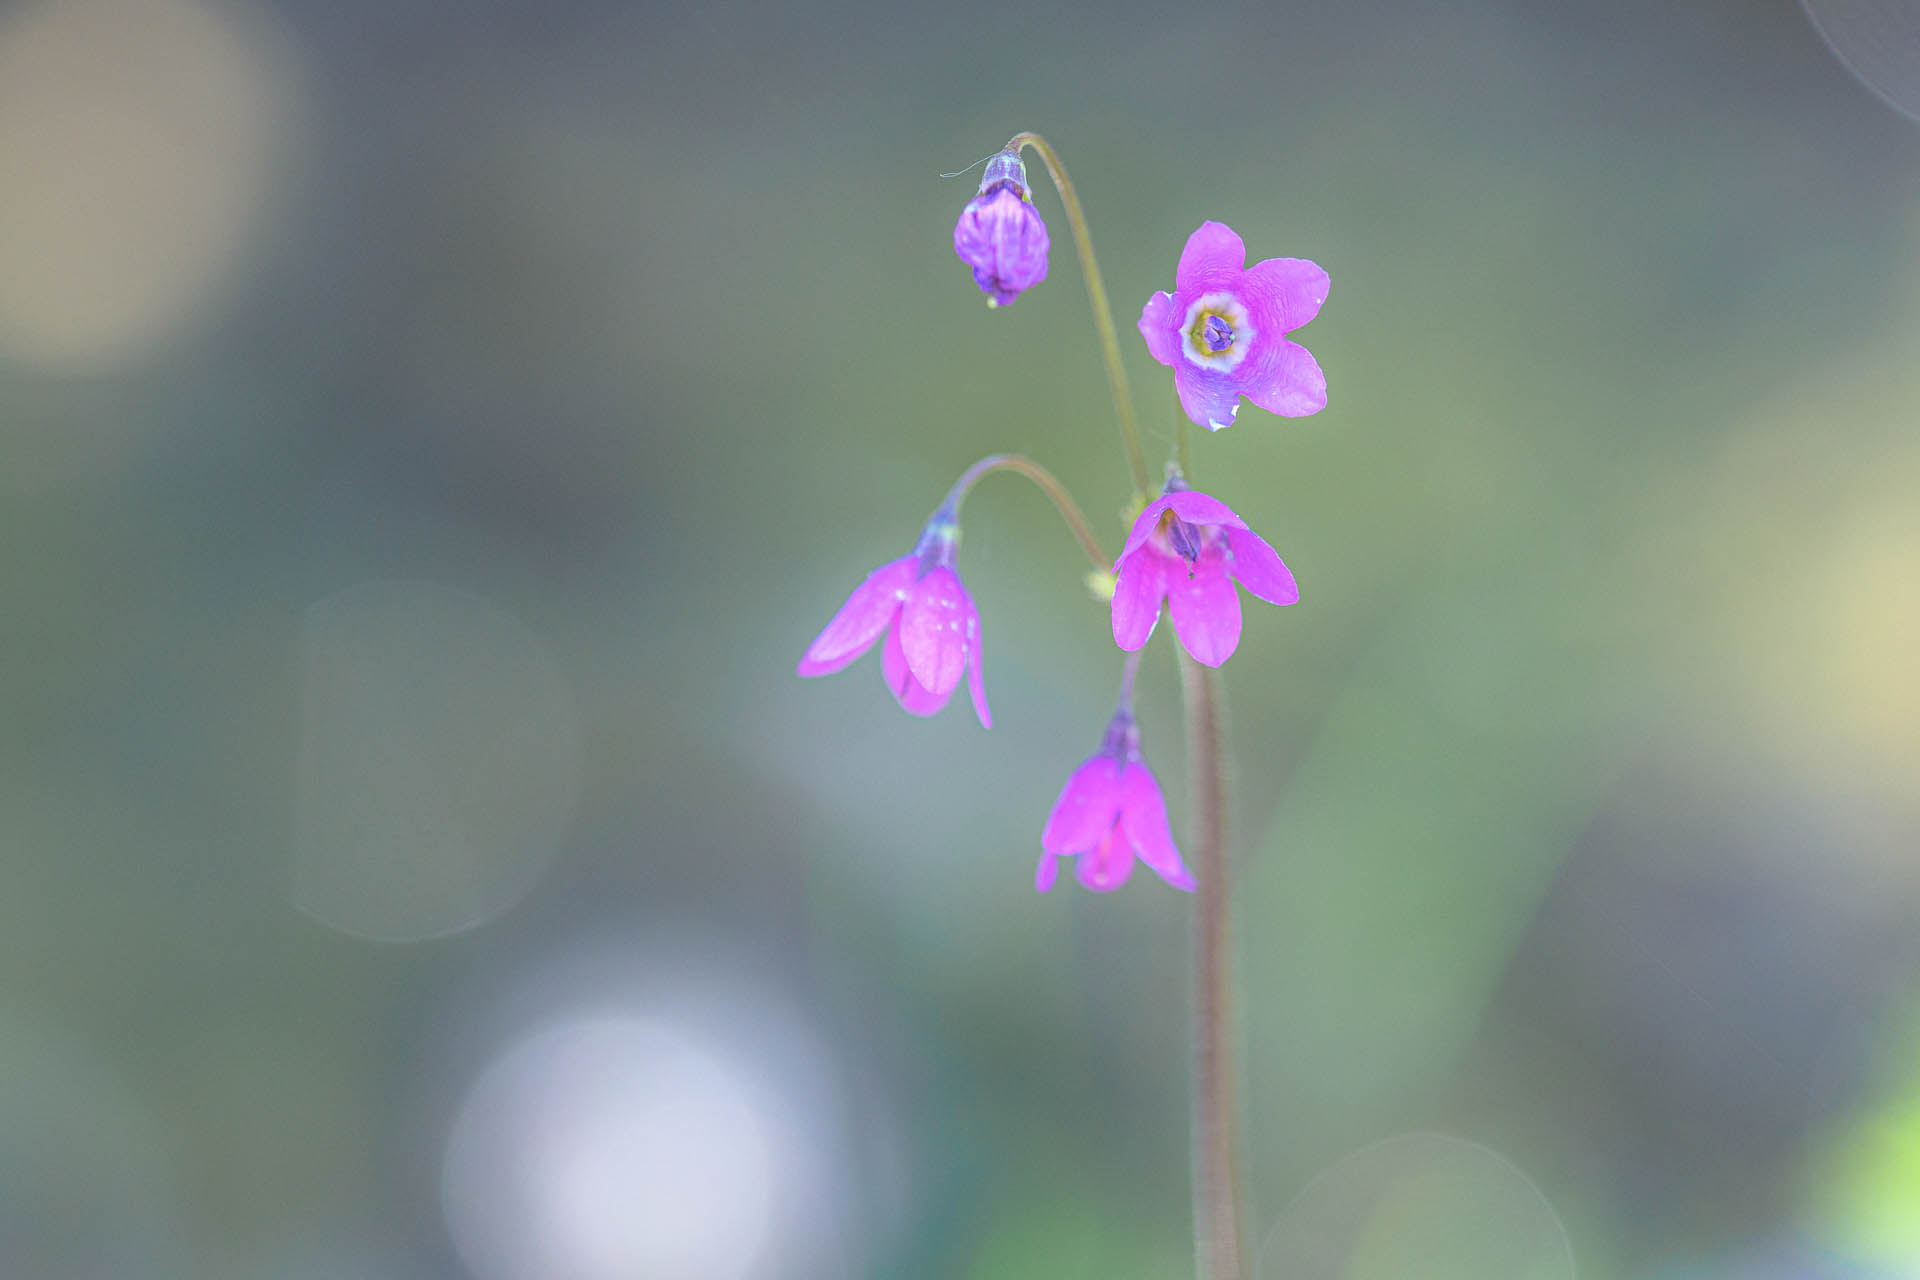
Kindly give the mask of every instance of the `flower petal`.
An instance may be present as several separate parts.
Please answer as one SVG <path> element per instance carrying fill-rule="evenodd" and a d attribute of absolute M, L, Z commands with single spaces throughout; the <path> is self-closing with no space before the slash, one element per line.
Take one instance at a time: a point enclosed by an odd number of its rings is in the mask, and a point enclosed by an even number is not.
<path fill-rule="evenodd" d="M 1050 814 L 1041 838 L 1042 848 L 1052 854 L 1078 854 L 1092 849 L 1113 825 L 1120 813 L 1120 762 L 1110 755 L 1098 755 L 1084 762 L 1070 777 L 1062 789 Z"/>
<path fill-rule="evenodd" d="M 1146 542 L 1152 534 L 1159 518 L 1170 506 L 1170 495 L 1164 495 L 1147 504 L 1131 525 L 1127 540 L 1115 564 L 1115 573 L 1119 571 L 1119 564 Z"/>
<path fill-rule="evenodd" d="M 1132 847 L 1121 831 L 1121 825 L 1117 817 L 1112 827 L 1092 850 L 1079 856 L 1076 867 L 1077 877 L 1086 888 L 1098 892 L 1111 892 L 1121 887 L 1131 875 L 1134 859 Z"/>
<path fill-rule="evenodd" d="M 1145 863 L 1170 886 L 1190 892 L 1196 888 L 1196 883 L 1183 861 L 1171 832 L 1164 800 L 1156 779 L 1144 764 L 1135 762 L 1127 765 L 1119 785 L 1122 810 L 1122 825 L 1134 850 Z"/>
<path fill-rule="evenodd" d="M 951 689 L 943 694 L 937 694 L 926 688 L 913 676 L 902 648 L 899 627 L 889 630 L 882 654 L 883 674 L 890 689 L 903 709 L 917 716 L 931 716 L 942 710 L 951 696 Z"/>
<path fill-rule="evenodd" d="M 1144 546 L 1121 559 L 1117 566 L 1117 575 L 1111 606 L 1112 631 L 1116 646 L 1129 652 L 1141 649 L 1146 645 L 1159 618 L 1163 599 L 1166 594 L 1165 562 L 1168 558 L 1150 546 Z"/>
<path fill-rule="evenodd" d="M 1262 337 L 1251 370 L 1246 371 L 1240 388 L 1256 405 L 1280 416 L 1293 417 L 1308 416 L 1325 408 L 1327 401 L 1325 376 L 1312 355 L 1305 347 L 1285 339 L 1268 340 Z"/>
<path fill-rule="evenodd" d="M 1233 577 L 1254 596 L 1276 605 L 1288 605 L 1298 601 L 1299 593 L 1294 577 L 1271 545 L 1250 529 L 1229 530 L 1226 536 L 1232 556 L 1229 569 Z"/>
<path fill-rule="evenodd" d="M 1036 869 L 1035 878 L 1035 889 L 1042 894 L 1050 891 L 1057 879 L 1058 867 L 1057 855 L 1043 851 Z"/>
<path fill-rule="evenodd" d="M 959 684 L 967 665 L 969 649 L 968 618 L 977 618 L 973 604 L 958 575 L 951 569 L 941 565 L 921 577 L 906 596 L 898 630 L 908 665 L 918 683 L 935 693 L 946 696 Z"/>
<path fill-rule="evenodd" d="M 978 719 L 984 729 L 992 729 L 992 719 L 984 686 L 983 665 L 983 653 L 977 617 L 977 613 L 970 615 L 971 641 L 968 672 L 969 694 Z"/>
<path fill-rule="evenodd" d="M 1170 617 L 1179 640 L 1195 660 L 1210 667 L 1220 667 L 1236 650 L 1242 627 L 1241 607 L 1220 548 L 1210 546 L 1187 571 L 1166 574 Z"/>
<path fill-rule="evenodd" d="M 1290 258 L 1274 258 L 1262 261 L 1247 269 L 1242 278 L 1238 291 L 1253 313 L 1258 331 L 1278 336 L 1303 326 L 1314 319 L 1328 295 L 1331 278 L 1313 261 Z"/>
<path fill-rule="evenodd" d="M 1176 389 L 1183 409 L 1194 424 L 1215 431 L 1231 426 L 1237 415 L 1243 382 L 1233 376 L 1215 373 L 1202 373 L 1184 358 L 1175 368 Z"/>
<path fill-rule="evenodd" d="M 1187 240 L 1176 270 L 1176 291 L 1202 290 L 1223 277 L 1238 277 L 1245 263 L 1245 246 L 1240 236 L 1222 222 L 1206 221 Z"/>
<path fill-rule="evenodd" d="M 1171 298 L 1165 291 L 1153 293 L 1144 306 L 1137 325 L 1151 356 L 1161 365 L 1172 365 L 1179 348 L 1179 339 L 1176 331 L 1179 318 L 1174 312 Z"/>
<path fill-rule="evenodd" d="M 853 592 L 807 650 L 796 670 L 802 678 L 837 673 L 867 651 L 893 620 L 917 572 L 917 561 L 910 555 L 875 569 Z"/>
<path fill-rule="evenodd" d="M 1247 529 L 1247 524 L 1222 501 L 1208 494 L 1195 490 L 1179 490 L 1164 496 L 1164 502 L 1179 518 L 1193 524 L 1220 526 L 1232 529 Z"/>

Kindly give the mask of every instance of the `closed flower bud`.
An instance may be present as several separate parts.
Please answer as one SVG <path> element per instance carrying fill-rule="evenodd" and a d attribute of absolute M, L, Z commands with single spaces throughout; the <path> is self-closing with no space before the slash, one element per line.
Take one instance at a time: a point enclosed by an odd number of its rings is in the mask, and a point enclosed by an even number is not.
<path fill-rule="evenodd" d="M 1045 280 L 1050 243 L 1046 227 L 1032 201 L 1025 166 L 1016 151 L 1002 151 L 988 160 L 978 194 L 966 204 L 955 228 L 954 245 L 957 255 L 972 268 L 974 278 L 993 307 L 1011 304 L 1023 291 Z"/>

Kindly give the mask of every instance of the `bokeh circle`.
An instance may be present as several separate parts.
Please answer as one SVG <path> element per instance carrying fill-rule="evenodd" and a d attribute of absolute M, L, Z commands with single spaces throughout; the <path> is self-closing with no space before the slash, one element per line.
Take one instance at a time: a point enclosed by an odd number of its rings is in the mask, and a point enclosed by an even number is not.
<path fill-rule="evenodd" d="M 1811 22 L 1841 63 L 1869 90 L 1903 114 L 1920 123 L 1920 0 L 1801 0 Z"/>
<path fill-rule="evenodd" d="M 1441 1134 L 1421 1133 L 1395 1137 L 1354 1152 L 1314 1178 L 1286 1209 L 1267 1236 L 1258 1261 L 1263 1280 L 1463 1280 L 1574 1280 L 1576 1274 L 1570 1242 L 1556 1211 L 1529 1177 L 1504 1157 L 1478 1144 Z"/>
<path fill-rule="evenodd" d="M 436 583 L 384 580 L 355 586 L 309 606 L 303 621 L 292 899 L 299 908 L 339 931 L 375 941 L 417 941 L 463 931 L 500 914 L 530 891 L 555 857 L 574 808 L 579 779 L 577 715 L 569 682 L 546 646 L 512 615 L 486 600 Z"/>

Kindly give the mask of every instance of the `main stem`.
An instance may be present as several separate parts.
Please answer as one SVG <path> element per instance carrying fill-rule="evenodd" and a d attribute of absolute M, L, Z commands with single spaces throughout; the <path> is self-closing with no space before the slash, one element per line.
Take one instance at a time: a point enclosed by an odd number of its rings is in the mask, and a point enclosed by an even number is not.
<path fill-rule="evenodd" d="M 1197 1270 L 1201 1280 L 1244 1280 L 1239 1180 L 1237 1079 L 1238 1031 L 1230 957 L 1230 861 L 1226 835 L 1225 737 L 1218 676 L 1180 649 L 1179 658 L 1187 730 L 1192 819 L 1190 846 L 1197 883 L 1193 936 L 1194 951 L 1193 1186 Z"/>
<path fill-rule="evenodd" d="M 1041 158 L 1061 198 L 1075 240 L 1102 349 L 1105 367 L 1136 497 L 1143 502 L 1148 494 L 1149 475 L 1130 391 L 1125 375 L 1116 329 L 1084 215 L 1073 186 L 1056 151 L 1040 134 L 1022 131 L 1009 141 L 1005 150 L 1014 151 L 1030 146 Z"/>

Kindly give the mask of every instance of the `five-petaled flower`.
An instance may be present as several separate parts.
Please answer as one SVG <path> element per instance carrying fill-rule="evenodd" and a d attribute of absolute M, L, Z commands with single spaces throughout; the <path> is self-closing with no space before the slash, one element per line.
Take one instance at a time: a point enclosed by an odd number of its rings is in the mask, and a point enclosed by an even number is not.
<path fill-rule="evenodd" d="M 1032 202 L 1024 164 L 1017 152 L 1002 152 L 988 160 L 977 195 L 966 204 L 954 230 L 954 248 L 959 257 L 972 268 L 974 279 L 994 307 L 1011 304 L 1020 293 L 1045 279 L 1050 242 L 1046 227 Z"/>
<path fill-rule="evenodd" d="M 1114 641 L 1124 650 L 1138 650 L 1146 644 L 1160 616 L 1162 600 L 1168 600 L 1175 633 L 1193 659 L 1212 667 L 1220 666 L 1235 652 L 1243 625 L 1234 579 L 1257 597 L 1277 605 L 1293 604 L 1300 598 L 1294 578 L 1275 550 L 1219 499 L 1188 488 L 1175 473 L 1162 497 L 1147 505 L 1135 521 L 1115 568 L 1116 579 L 1111 612 Z"/>
<path fill-rule="evenodd" d="M 1130 877 L 1136 855 L 1170 886 L 1191 892 L 1197 887 L 1173 839 L 1159 785 L 1139 754 L 1139 731 L 1130 711 L 1124 706 L 1112 717 L 1099 751 L 1073 773 L 1061 791 L 1042 834 L 1042 853 L 1034 879 L 1037 891 L 1048 892 L 1057 878 L 1059 857 L 1077 855 L 1076 876 L 1085 887 L 1102 892 L 1116 890 Z"/>
<path fill-rule="evenodd" d="M 1175 293 L 1156 292 L 1145 304 L 1137 326 L 1154 360 L 1174 368 L 1176 389 L 1184 411 L 1195 424 L 1217 431 L 1234 423 L 1242 394 L 1262 408 L 1289 418 L 1313 414 L 1327 405 L 1325 377 L 1311 353 L 1285 336 L 1313 319 L 1328 295 L 1330 278 L 1315 262 L 1274 257 L 1244 269 L 1245 247 L 1239 235 L 1222 223 L 1207 221 L 1189 237 L 1177 266 Z"/>
<path fill-rule="evenodd" d="M 929 520 L 912 554 L 876 568 L 851 595 L 806 651 L 796 670 L 801 677 L 820 676 L 837 672 L 859 658 L 885 633 L 881 665 L 886 683 L 904 710 L 919 716 L 932 716 L 944 707 L 964 674 L 976 714 L 983 727 L 992 727 L 981 667 L 981 632 L 977 609 L 954 567 L 960 532 L 952 507 L 944 507 Z"/>

